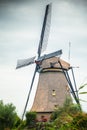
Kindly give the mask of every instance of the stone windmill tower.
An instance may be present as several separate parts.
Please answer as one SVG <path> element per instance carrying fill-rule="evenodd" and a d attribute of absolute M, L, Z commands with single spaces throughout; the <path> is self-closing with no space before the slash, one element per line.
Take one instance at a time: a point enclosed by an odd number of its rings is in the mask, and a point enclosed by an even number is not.
<path fill-rule="evenodd" d="M 67 95 L 70 96 L 69 92 L 69 88 L 68 85 L 69 85 L 72 92 L 73 96 L 78 104 L 77 96 L 75 93 L 69 77 L 68 73 L 67 73 L 70 68 L 70 67 L 69 63 L 66 62 L 59 58 L 62 53 L 62 50 L 58 50 L 58 51 L 52 53 L 46 54 L 42 56 L 42 52 L 45 51 L 47 45 L 48 37 L 50 29 L 51 17 L 51 4 L 50 4 L 46 6 L 45 14 L 43 24 L 41 33 L 40 40 L 37 53 L 38 55 L 37 59 L 34 58 L 36 58 L 35 56 L 31 58 L 26 59 L 22 59 L 18 60 L 16 69 L 35 63 L 36 65 L 30 88 L 29 91 L 26 103 L 24 109 L 23 115 L 22 116 L 22 120 L 25 114 L 31 92 L 33 85 L 34 80 L 36 75 L 36 72 L 39 72 L 39 80 L 36 93 L 35 99 L 33 105 L 31 109 L 31 111 L 36 111 L 38 114 L 38 118 L 44 115 L 44 116 L 46 115 L 47 117 L 47 114 L 49 119 L 50 113 L 52 113 L 57 107 L 62 105 Z"/>

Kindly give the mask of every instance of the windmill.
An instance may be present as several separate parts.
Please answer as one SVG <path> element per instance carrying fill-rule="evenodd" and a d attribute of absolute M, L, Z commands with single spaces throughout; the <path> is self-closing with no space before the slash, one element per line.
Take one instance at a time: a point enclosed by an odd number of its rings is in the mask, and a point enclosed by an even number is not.
<path fill-rule="evenodd" d="M 45 14 L 44 18 L 43 25 L 41 33 L 40 40 L 38 48 L 38 53 L 37 51 L 38 55 L 38 58 L 35 60 L 36 57 L 35 56 L 31 58 L 26 59 L 18 60 L 16 69 L 29 65 L 34 64 L 32 63 L 36 63 L 36 65 L 34 73 L 31 84 L 28 96 L 24 110 L 22 118 L 23 119 L 26 109 L 30 95 L 32 88 L 35 77 L 37 71 L 41 71 L 39 70 L 41 69 L 39 64 L 43 61 L 43 60 L 48 59 L 55 56 L 60 55 L 62 54 L 62 50 L 59 50 L 55 52 L 42 56 L 41 55 L 42 52 L 45 51 L 47 45 L 48 37 L 50 29 L 51 17 L 51 6 L 53 5 L 50 4 L 46 6 Z"/>
<path fill-rule="evenodd" d="M 70 81 L 69 76 L 67 72 L 69 70 L 70 66 L 67 62 L 65 62 L 59 58 L 62 53 L 62 50 L 58 50 L 58 51 L 52 53 L 46 54 L 42 56 L 42 52 L 44 52 L 46 50 L 48 39 L 50 29 L 51 17 L 51 12 L 52 4 L 49 4 L 46 6 L 44 19 L 41 33 L 38 49 L 37 53 L 38 55 L 37 59 L 36 60 L 36 56 L 26 59 L 22 59 L 18 60 L 16 69 L 26 66 L 30 65 L 34 63 L 36 64 L 36 66 L 34 72 L 34 73 L 31 84 L 28 95 L 24 110 L 22 117 L 22 120 L 25 114 L 28 103 L 30 96 L 34 81 L 36 74 L 36 72 L 39 72 L 40 74 L 46 72 L 54 72 L 53 77 L 54 77 L 55 72 L 60 72 L 62 72 L 64 80 L 65 83 L 70 85 L 72 92 L 73 95 L 77 102 L 78 102 L 77 99 L 76 95 L 73 89 L 73 87 Z M 55 89 L 52 90 L 53 94 L 54 96 L 55 94 Z M 33 105 L 32 109 L 31 109 L 32 111 L 35 105 Z M 47 66 L 45 66 L 44 68 L 44 63 L 45 65 L 47 64 Z M 57 78 L 59 75 L 59 73 L 58 73 Z M 36 100 L 39 97 L 37 96 Z M 67 79 L 65 82 L 65 78 Z M 56 108 L 56 104 L 54 104 L 55 106 Z M 50 64 L 50 67 L 47 67 L 49 66 Z M 37 93 L 36 91 L 36 96 L 37 94 Z M 38 86 L 37 89 L 38 91 Z M 65 92 L 68 93 L 70 92 Z M 48 64 L 46 63 L 50 63 Z M 44 98 L 46 98 L 45 96 Z M 35 102 L 33 103 L 35 104 Z M 57 56 L 59 57 L 56 57 Z M 47 69 L 49 70 L 46 70 Z M 40 83 L 41 85 L 41 82 Z"/>

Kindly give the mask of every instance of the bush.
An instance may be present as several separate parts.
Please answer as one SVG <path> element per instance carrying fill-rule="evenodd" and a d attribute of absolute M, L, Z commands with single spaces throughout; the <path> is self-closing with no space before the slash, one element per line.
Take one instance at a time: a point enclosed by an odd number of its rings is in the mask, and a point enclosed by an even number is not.
<path fill-rule="evenodd" d="M 15 111 L 15 106 L 14 108 L 13 104 L 6 104 L 6 105 L 2 102 L 4 101 L 0 101 L 0 130 L 4 130 L 6 128 L 10 128 L 14 127 L 15 121 L 17 115 Z"/>
<path fill-rule="evenodd" d="M 71 116 L 73 116 L 77 113 L 81 112 L 81 110 L 79 106 L 80 105 L 74 104 L 73 105 L 72 99 L 68 97 L 67 97 L 62 107 L 60 107 L 55 111 L 53 112 L 51 116 L 51 120 L 55 120 L 56 119 L 64 113 L 65 113 L 65 112 Z"/>
<path fill-rule="evenodd" d="M 58 129 L 62 127 L 63 126 L 65 126 L 71 122 L 72 122 L 73 118 L 68 114 L 66 113 L 62 113 L 54 122 L 54 124 Z"/>
<path fill-rule="evenodd" d="M 36 124 L 36 112 L 27 112 L 26 115 L 26 126 L 30 127 L 34 127 Z"/>
<path fill-rule="evenodd" d="M 14 127 L 17 128 L 22 124 L 22 120 L 17 116 L 16 117 Z"/>
<path fill-rule="evenodd" d="M 73 119 L 72 126 L 75 126 L 77 129 L 82 130 L 87 130 L 87 114 L 85 113 L 80 113 L 76 115 Z"/>
<path fill-rule="evenodd" d="M 24 129 L 26 126 L 26 121 L 24 120 L 23 122 L 22 120 L 20 124 L 17 128 L 17 130 L 24 130 Z"/>

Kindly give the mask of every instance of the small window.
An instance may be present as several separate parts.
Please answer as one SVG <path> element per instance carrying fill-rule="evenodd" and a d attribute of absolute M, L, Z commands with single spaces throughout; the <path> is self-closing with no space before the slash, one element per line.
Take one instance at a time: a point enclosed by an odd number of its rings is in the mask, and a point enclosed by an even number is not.
<path fill-rule="evenodd" d="M 54 108 L 55 110 L 58 109 L 58 105 L 54 105 Z"/>
<path fill-rule="evenodd" d="M 66 90 L 69 91 L 70 90 L 68 85 L 66 85 Z"/>
<path fill-rule="evenodd" d="M 56 91 L 54 90 L 52 90 L 52 96 L 56 96 Z"/>

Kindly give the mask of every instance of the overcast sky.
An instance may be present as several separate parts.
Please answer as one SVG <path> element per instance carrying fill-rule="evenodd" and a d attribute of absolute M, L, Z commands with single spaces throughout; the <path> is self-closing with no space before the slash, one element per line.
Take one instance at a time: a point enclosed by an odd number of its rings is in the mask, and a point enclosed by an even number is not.
<path fill-rule="evenodd" d="M 77 83 L 78 87 L 84 83 L 87 82 L 87 48 L 87 1 L 85 0 L 46 0 L 48 1 L 42 0 L 12 0 L 7 0 L 9 1 L 4 0 L 0 2 L 0 100 L 2 100 L 6 103 L 10 103 L 11 102 L 16 106 L 18 114 L 21 116 L 21 115 L 23 111 L 27 96 L 34 70 L 34 65 L 29 66 L 22 69 L 17 70 L 15 69 L 17 61 L 17 59 L 26 58 L 32 57 L 32 56 L 36 55 L 39 42 L 40 34 L 42 26 L 45 8 L 46 4 L 50 3 L 51 1 L 52 5 L 52 11 L 51 26 L 48 44 L 47 48 L 45 52 L 46 53 L 52 52 L 61 49 L 63 50 L 62 58 L 67 61 L 68 61 L 69 48 L 69 42 L 71 42 L 70 53 L 70 62 L 72 66 L 79 66 L 79 68 L 75 68 L 74 70 Z M 36 89 L 36 85 L 38 81 L 38 74 L 37 74 L 35 82 L 33 89 L 34 89 L 27 110 L 30 108 L 34 93 Z M 87 103 L 83 103 L 81 102 L 83 109 L 83 110 L 87 110 Z M 80 97 L 87 100 L 87 96 L 85 96 L 84 95 Z M 84 89 L 86 92 L 87 88 Z"/>

